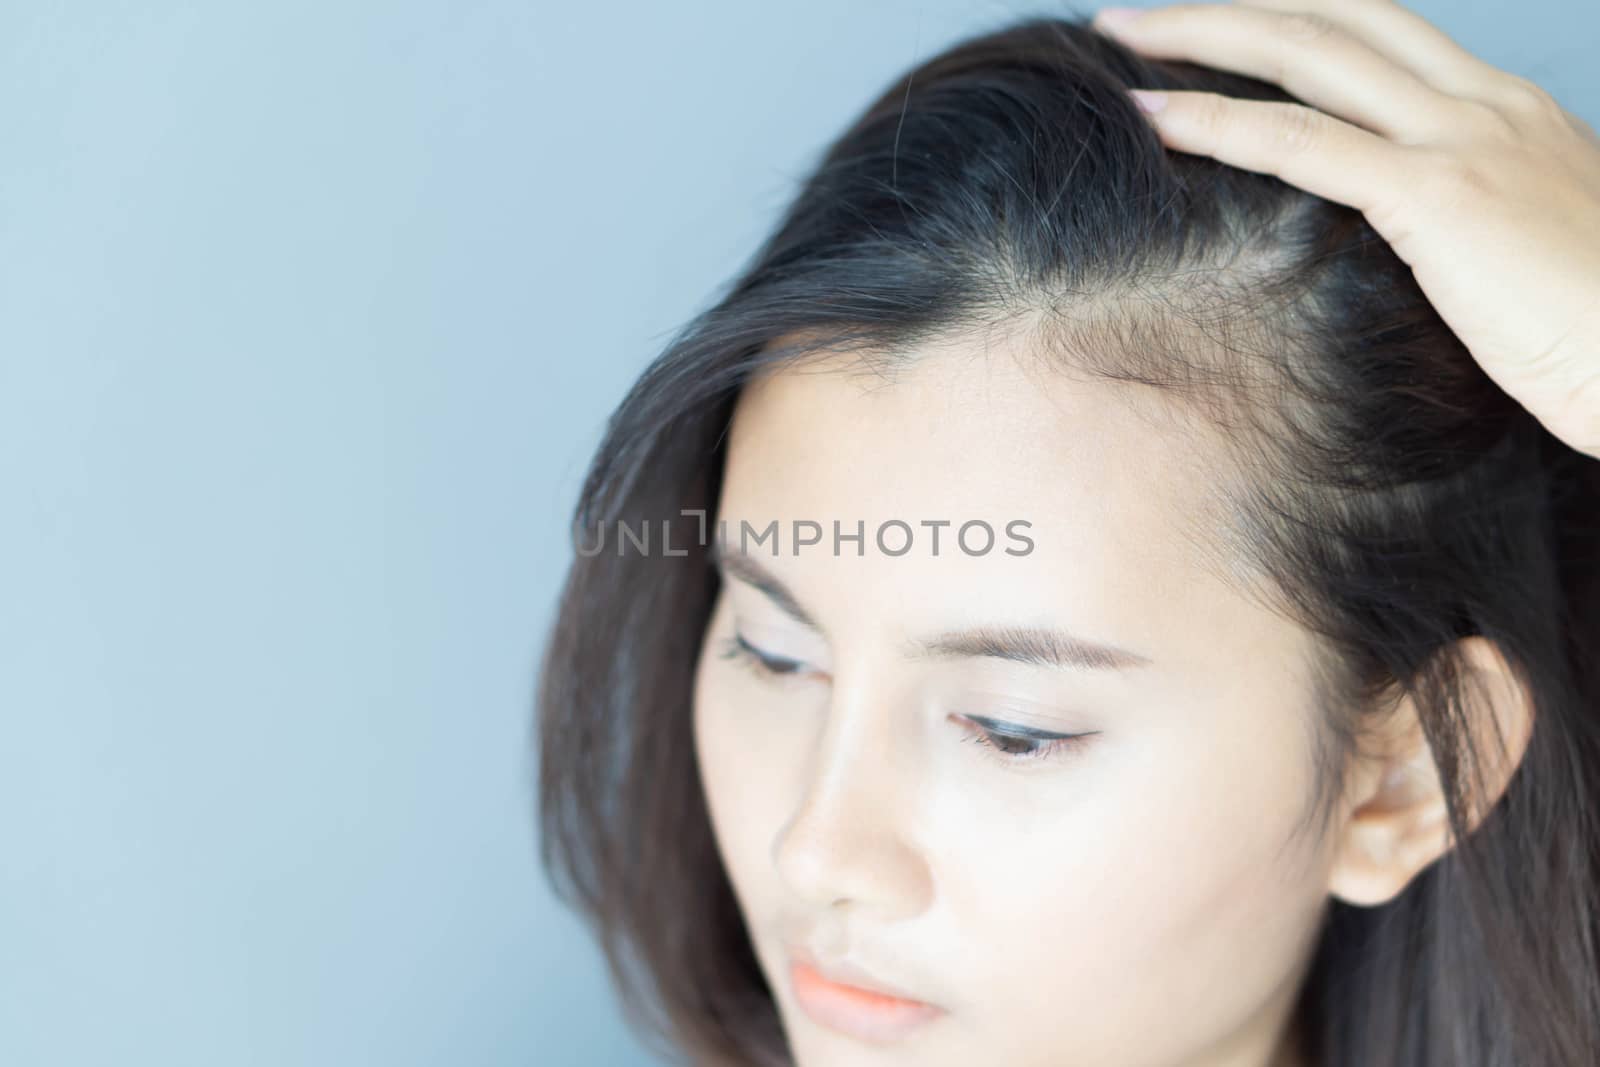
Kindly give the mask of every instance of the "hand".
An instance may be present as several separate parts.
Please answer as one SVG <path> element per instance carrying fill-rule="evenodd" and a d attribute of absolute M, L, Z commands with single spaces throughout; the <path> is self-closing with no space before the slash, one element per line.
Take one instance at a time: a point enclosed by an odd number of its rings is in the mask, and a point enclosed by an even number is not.
<path fill-rule="evenodd" d="M 1092 24 L 1145 57 L 1190 61 L 1276 83 L 1306 105 L 1237 99 L 1207 92 L 1155 92 L 1165 105 L 1148 114 L 1165 146 L 1280 178 L 1323 198 L 1357 208 L 1411 268 L 1427 299 L 1492 380 L 1567 445 L 1600 458 L 1600 136 L 1536 85 L 1475 58 L 1422 17 L 1388 0 L 1238 0 L 1234 3 L 1182 3 L 1144 11 L 1121 23 L 1103 9 Z"/>

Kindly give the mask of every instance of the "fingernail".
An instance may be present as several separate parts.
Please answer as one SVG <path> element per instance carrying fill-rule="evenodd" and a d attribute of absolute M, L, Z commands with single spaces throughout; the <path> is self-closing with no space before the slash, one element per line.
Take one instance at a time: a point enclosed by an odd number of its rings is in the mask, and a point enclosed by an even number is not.
<path fill-rule="evenodd" d="M 1146 113 L 1153 113 L 1162 110 L 1167 102 L 1167 96 L 1165 92 L 1133 89 L 1127 90 L 1140 110 Z"/>
<path fill-rule="evenodd" d="M 1117 29 L 1132 21 L 1143 13 L 1142 9 L 1127 7 L 1108 7 L 1100 10 L 1094 15 L 1093 22 L 1099 27 L 1111 29 Z"/>

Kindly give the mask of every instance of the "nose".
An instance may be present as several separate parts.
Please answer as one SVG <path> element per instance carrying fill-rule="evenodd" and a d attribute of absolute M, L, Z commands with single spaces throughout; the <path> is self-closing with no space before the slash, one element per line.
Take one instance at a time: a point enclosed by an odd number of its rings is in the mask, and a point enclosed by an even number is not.
<path fill-rule="evenodd" d="M 910 835 L 920 786 L 906 720 L 843 706 L 837 699 L 829 714 L 794 814 L 774 839 L 772 859 L 781 878 L 796 896 L 818 909 L 848 907 L 887 921 L 912 916 L 926 908 L 932 897 L 932 878 L 925 854 Z"/>

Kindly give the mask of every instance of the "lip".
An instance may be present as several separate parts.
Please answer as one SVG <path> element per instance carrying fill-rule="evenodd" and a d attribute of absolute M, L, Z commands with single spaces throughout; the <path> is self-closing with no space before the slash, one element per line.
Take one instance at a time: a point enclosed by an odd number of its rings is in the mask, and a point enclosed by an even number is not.
<path fill-rule="evenodd" d="M 789 958 L 789 980 L 794 999 L 814 1022 L 844 1034 L 872 1044 L 887 1044 L 901 1039 L 945 1013 L 940 1007 L 912 998 L 903 991 L 878 979 L 866 969 L 847 961 L 826 965 L 819 964 L 814 955 L 799 947 L 792 947 Z"/>

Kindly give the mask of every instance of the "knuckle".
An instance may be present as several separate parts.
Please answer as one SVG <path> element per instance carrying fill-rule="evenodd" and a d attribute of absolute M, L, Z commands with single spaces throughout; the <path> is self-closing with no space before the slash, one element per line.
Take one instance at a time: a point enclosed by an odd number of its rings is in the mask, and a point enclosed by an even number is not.
<path fill-rule="evenodd" d="M 1316 12 L 1306 11 L 1297 11 L 1283 16 L 1280 31 L 1285 39 L 1301 44 L 1308 44 L 1322 41 L 1339 30 L 1337 24 L 1329 18 Z"/>
<path fill-rule="evenodd" d="M 1193 109 L 1194 116 L 1200 126 L 1212 137 L 1220 137 L 1230 125 L 1227 101 L 1218 94 L 1202 93 L 1195 96 L 1189 106 Z"/>
<path fill-rule="evenodd" d="M 1302 152 L 1312 147 L 1323 133 L 1325 119 L 1323 115 L 1310 107 L 1293 104 L 1281 104 L 1275 106 L 1275 121 L 1273 125 L 1276 138 L 1281 147 L 1292 153 Z"/>
<path fill-rule="evenodd" d="M 1521 114 L 1543 114 L 1559 108 L 1551 94 L 1532 80 L 1513 74 L 1507 74 L 1500 82 L 1496 90 L 1496 98 L 1507 108 Z"/>

